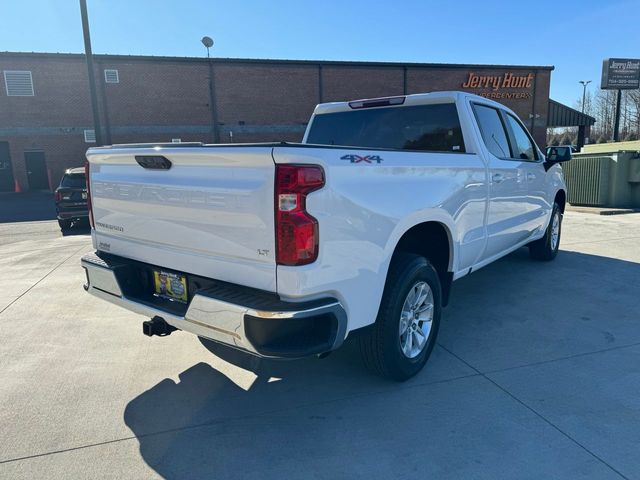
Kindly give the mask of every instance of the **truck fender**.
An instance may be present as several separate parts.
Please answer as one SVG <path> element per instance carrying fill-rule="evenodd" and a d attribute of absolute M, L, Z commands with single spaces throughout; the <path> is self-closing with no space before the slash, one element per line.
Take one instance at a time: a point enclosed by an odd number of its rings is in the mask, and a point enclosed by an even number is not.
<path fill-rule="evenodd" d="M 411 229 L 421 224 L 432 222 L 441 224 L 447 233 L 449 245 L 449 261 L 446 270 L 439 272 L 442 290 L 442 300 L 443 306 L 447 306 L 448 302 L 457 258 L 458 248 L 455 232 L 455 224 L 451 216 L 445 211 L 437 209 L 428 209 L 415 212 L 404 218 L 398 223 L 389 237 L 385 250 L 384 275 L 386 277 L 394 253 L 402 237 Z"/>

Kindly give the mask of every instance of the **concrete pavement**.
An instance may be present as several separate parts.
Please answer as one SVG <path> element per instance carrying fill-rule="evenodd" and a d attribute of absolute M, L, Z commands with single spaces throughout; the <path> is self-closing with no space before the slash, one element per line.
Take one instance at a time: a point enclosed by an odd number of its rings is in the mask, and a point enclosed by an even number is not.
<path fill-rule="evenodd" d="M 451 305 L 445 309 L 438 345 L 424 372 L 405 384 L 388 383 L 366 372 L 351 341 L 326 359 L 280 362 L 256 359 L 179 332 L 165 338 L 145 338 L 140 331 L 143 318 L 85 295 L 79 257 L 92 249 L 86 232 L 62 237 L 55 222 L 0 223 L 0 323 L 2 327 L 0 363 L 0 478 L 395 478 L 640 478 L 640 214 L 606 217 L 568 211 L 563 228 L 562 251 L 552 264 L 530 261 L 525 248 L 455 283 Z"/>

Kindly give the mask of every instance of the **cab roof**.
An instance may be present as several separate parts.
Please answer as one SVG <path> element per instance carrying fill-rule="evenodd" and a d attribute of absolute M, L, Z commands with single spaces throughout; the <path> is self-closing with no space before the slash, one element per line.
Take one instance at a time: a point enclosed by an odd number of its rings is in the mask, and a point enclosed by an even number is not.
<path fill-rule="evenodd" d="M 499 107 L 504 109 L 505 106 L 487 98 L 466 92 L 458 91 L 438 91 L 434 92 L 365 99 L 363 99 L 341 102 L 334 102 L 318 104 L 314 111 L 314 115 L 346 111 L 350 111 L 365 108 L 374 108 L 400 106 L 432 104 L 445 103 L 455 103 L 466 99 L 480 101 L 484 103 Z"/>

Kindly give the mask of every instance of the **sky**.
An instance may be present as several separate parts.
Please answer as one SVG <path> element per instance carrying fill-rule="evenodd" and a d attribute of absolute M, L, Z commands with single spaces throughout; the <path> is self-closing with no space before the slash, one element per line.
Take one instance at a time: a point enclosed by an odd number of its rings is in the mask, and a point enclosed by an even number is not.
<path fill-rule="evenodd" d="M 592 80 L 590 89 L 599 89 L 602 61 L 606 58 L 640 58 L 640 38 L 637 27 L 640 22 L 640 0 L 531 0 L 527 2 L 487 0 L 480 1 L 382 0 L 273 0 L 269 1 L 243 0 L 87 0 L 93 49 L 94 53 L 172 56 L 203 56 L 207 54 L 199 39 L 206 34 L 214 39 L 213 57 L 371 61 L 498 64 L 553 65 L 550 97 L 572 106 L 582 94 L 581 80 Z M 0 0 L 0 51 L 84 52 L 78 0 Z"/>

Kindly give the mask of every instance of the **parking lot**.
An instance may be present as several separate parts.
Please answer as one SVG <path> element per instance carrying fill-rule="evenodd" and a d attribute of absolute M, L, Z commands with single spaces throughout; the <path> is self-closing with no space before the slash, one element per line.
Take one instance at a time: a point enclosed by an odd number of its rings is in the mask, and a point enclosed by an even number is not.
<path fill-rule="evenodd" d="M 284 362 L 259 360 L 179 332 L 165 338 L 142 336 L 141 317 L 98 300 L 83 292 L 84 274 L 78 259 L 92 248 L 86 229 L 63 237 L 51 215 L 36 205 L 21 217 L 5 198 L 0 198 L 0 280 L 0 478 L 258 478 L 262 479 L 323 478 L 531 478 L 640 478 L 640 214 L 609 216 L 566 212 L 560 253 L 553 263 L 533 262 L 524 248 L 454 284 L 451 305 L 445 309 L 438 345 L 425 370 L 407 383 L 397 385 L 367 373 L 352 342 L 326 358 Z"/>

